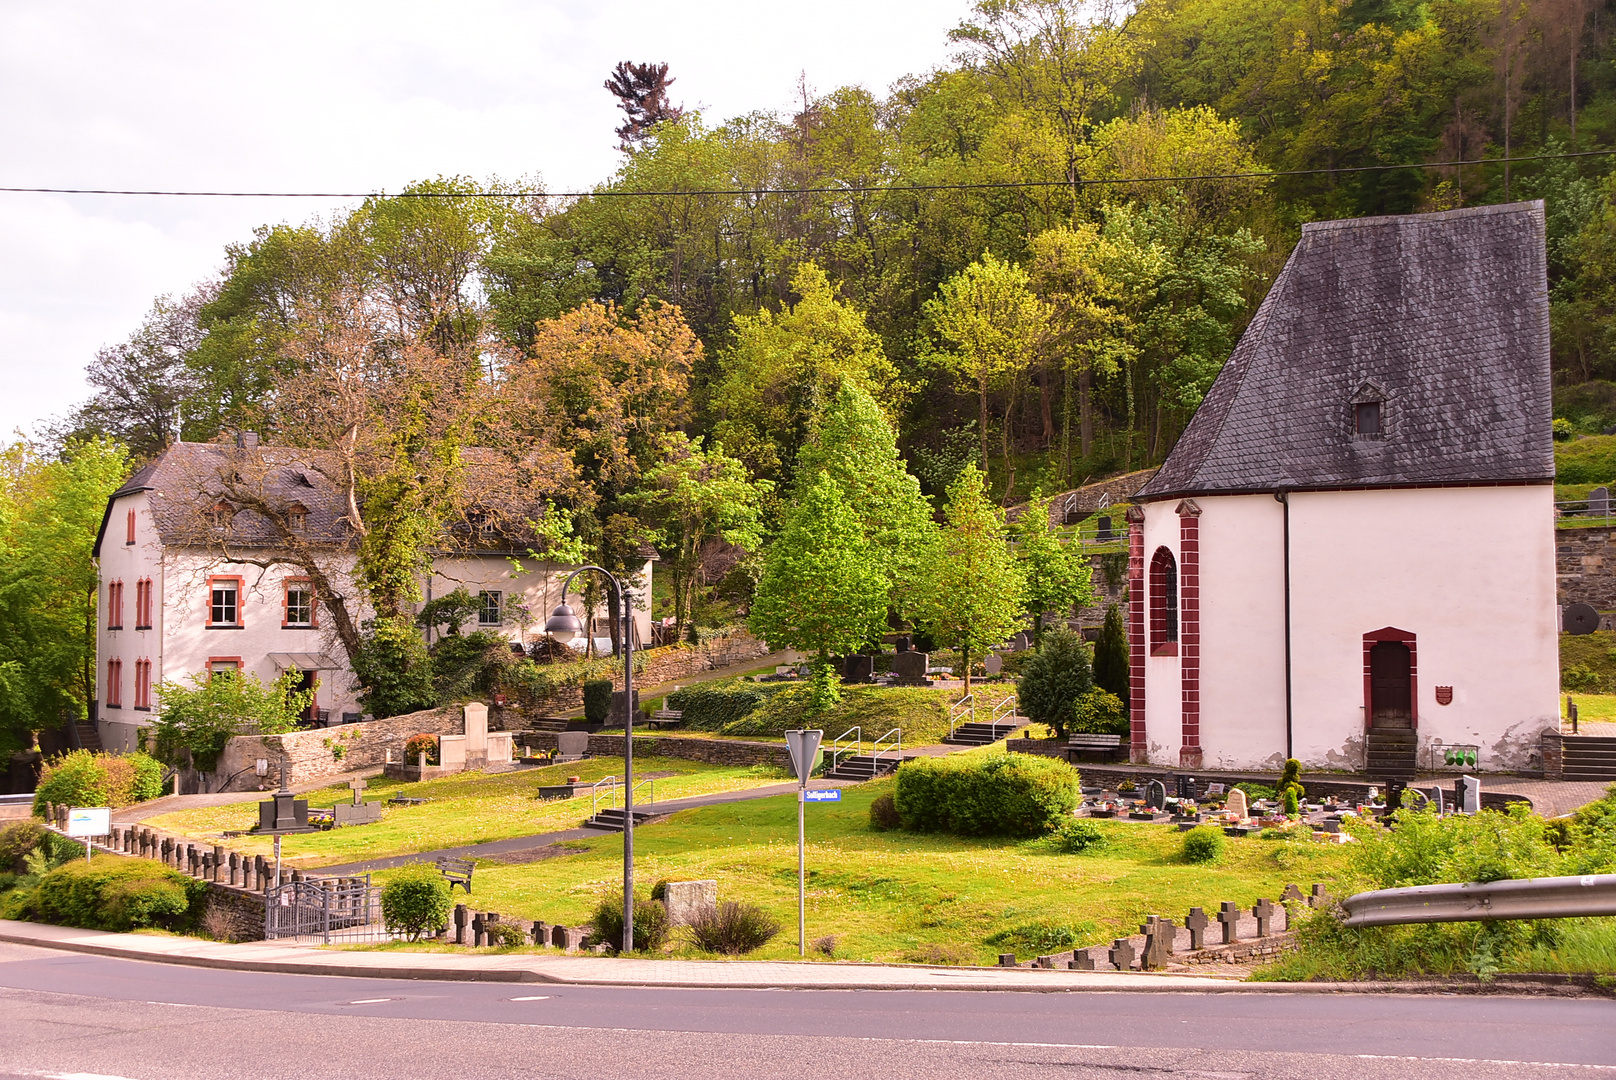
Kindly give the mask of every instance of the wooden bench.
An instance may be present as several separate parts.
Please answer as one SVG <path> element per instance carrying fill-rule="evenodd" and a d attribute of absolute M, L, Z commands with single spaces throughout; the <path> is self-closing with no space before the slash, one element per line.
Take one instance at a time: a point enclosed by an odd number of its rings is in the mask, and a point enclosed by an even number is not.
<path fill-rule="evenodd" d="M 448 882 L 451 893 L 456 884 L 463 886 L 467 894 L 472 893 L 471 885 L 474 868 L 473 860 L 444 857 L 439 857 L 436 861 L 437 866 L 443 876 Z"/>
<path fill-rule="evenodd" d="M 682 724 L 682 710 L 661 709 L 653 712 L 646 722 L 649 726 L 658 727 L 662 726 L 675 727 Z"/>
<path fill-rule="evenodd" d="M 1080 754 L 1085 751 L 1098 751 L 1112 756 L 1120 750 L 1122 737 L 1114 734 L 1100 734 L 1074 733 L 1069 736 L 1068 745 L 1073 752 Z"/>

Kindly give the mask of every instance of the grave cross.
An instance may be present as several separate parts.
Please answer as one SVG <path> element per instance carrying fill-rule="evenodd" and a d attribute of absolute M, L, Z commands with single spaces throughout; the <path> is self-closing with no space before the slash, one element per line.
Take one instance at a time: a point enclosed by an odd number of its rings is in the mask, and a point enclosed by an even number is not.
<path fill-rule="evenodd" d="M 1118 971 L 1131 971 L 1135 957 L 1134 947 L 1129 939 L 1123 938 L 1114 940 L 1113 944 L 1109 951 L 1109 958 Z"/>
<path fill-rule="evenodd" d="M 454 945 L 466 945 L 465 935 L 468 919 L 468 910 L 465 904 L 457 904 L 454 909 L 453 916 L 455 930 Z"/>
<path fill-rule="evenodd" d="M 473 937 L 472 942 L 473 947 L 481 947 L 485 942 L 485 933 L 486 925 L 485 916 L 479 912 L 472 917 L 471 924 Z"/>
<path fill-rule="evenodd" d="M 1091 971 L 1096 970 L 1096 962 L 1092 952 L 1088 949 L 1081 948 L 1075 950 L 1073 958 L 1068 965 L 1069 969 Z"/>
<path fill-rule="evenodd" d="M 1258 923 L 1257 935 L 1260 939 L 1270 935 L 1270 923 L 1277 909 L 1267 898 L 1261 898 L 1251 911 Z"/>
<path fill-rule="evenodd" d="M 1217 918 L 1222 925 L 1222 938 L 1223 944 L 1231 944 L 1237 940 L 1237 925 L 1241 914 L 1241 910 L 1238 905 L 1232 902 L 1222 902 Z"/>
<path fill-rule="evenodd" d="M 352 789 L 353 795 L 353 805 L 357 806 L 362 804 L 362 792 L 368 786 L 368 782 L 362 778 L 357 778 L 348 782 L 348 786 Z"/>
<path fill-rule="evenodd" d="M 1280 900 L 1285 903 L 1303 901 L 1305 898 L 1298 886 L 1292 883 L 1286 885 L 1281 895 Z"/>
<path fill-rule="evenodd" d="M 1212 922 L 1201 907 L 1192 907 L 1185 921 L 1185 925 L 1191 936 L 1191 950 L 1199 950 L 1203 948 L 1205 943 L 1205 932 Z"/>
<path fill-rule="evenodd" d="M 1321 884 L 1313 884 L 1308 899 L 1309 906 L 1315 909 L 1320 909 L 1328 906 L 1330 899 L 1325 886 Z"/>
<path fill-rule="evenodd" d="M 1142 968 L 1149 970 L 1160 970 L 1166 967 L 1168 957 L 1173 951 L 1173 939 L 1177 928 L 1173 921 L 1156 916 L 1151 916 L 1141 929 L 1145 936 L 1145 948 L 1142 959 Z"/>

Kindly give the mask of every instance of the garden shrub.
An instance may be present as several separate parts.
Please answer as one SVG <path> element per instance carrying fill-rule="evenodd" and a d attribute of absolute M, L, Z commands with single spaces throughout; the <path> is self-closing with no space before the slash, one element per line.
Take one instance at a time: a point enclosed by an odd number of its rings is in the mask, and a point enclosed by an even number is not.
<path fill-rule="evenodd" d="M 33 822 L 19 822 L 0 829 L 0 872 L 25 873 L 26 869 L 24 861 L 27 855 L 39 847 L 48 830 Z"/>
<path fill-rule="evenodd" d="M 1186 862 L 1205 864 L 1216 862 L 1222 855 L 1225 845 L 1225 835 L 1220 827 L 1208 824 L 1199 826 L 1186 832 L 1183 839 L 1182 854 Z"/>
<path fill-rule="evenodd" d="M 1106 836 L 1097 825 L 1087 821 L 1074 819 L 1061 824 L 1053 833 L 1051 839 L 1056 850 L 1062 853 L 1071 854 L 1081 853 L 1106 845 Z"/>
<path fill-rule="evenodd" d="M 604 725 L 610 718 L 613 689 L 613 682 L 609 679 L 593 679 L 583 683 L 583 698 L 585 721 L 590 725 Z"/>
<path fill-rule="evenodd" d="M 889 792 L 879 796 L 870 804 L 869 819 L 871 828 L 880 831 L 885 831 L 901 827 L 902 821 L 896 807 L 894 795 Z"/>
<path fill-rule="evenodd" d="M 436 765 L 440 763 L 439 741 L 438 736 L 427 733 L 420 733 L 409 738 L 404 745 L 404 757 L 406 765 L 418 762 L 421 754 L 425 753 L 428 765 Z"/>
<path fill-rule="evenodd" d="M 1556 482 L 1564 484 L 1606 484 L 1616 481 L 1616 436 L 1595 435 L 1582 438 L 1555 446 Z"/>
<path fill-rule="evenodd" d="M 121 807 L 160 796 L 162 787 L 162 765 L 147 754 L 139 752 L 124 755 L 77 750 L 45 762 L 37 788 L 33 812 L 42 814 L 45 803 L 73 806 L 98 806 Z"/>
<path fill-rule="evenodd" d="M 75 860 L 53 869 L 40 878 L 27 903 L 29 916 L 40 921 L 85 928 L 118 931 L 154 927 L 180 931 L 188 929 L 201 914 L 208 884 L 152 860 L 111 856 L 90 862 Z"/>
<path fill-rule="evenodd" d="M 728 955 L 740 955 L 754 951 L 779 934 L 782 928 L 778 920 L 764 909 L 752 904 L 726 901 L 697 913 L 686 929 L 693 943 L 704 951 Z"/>
<path fill-rule="evenodd" d="M 1563 691 L 1577 693 L 1596 693 L 1600 691 L 1604 681 L 1600 673 L 1582 664 L 1571 663 L 1563 666 L 1561 673 L 1561 687 Z"/>
<path fill-rule="evenodd" d="M 1300 809 L 1298 795 L 1296 786 L 1289 786 L 1282 789 L 1281 800 L 1281 807 L 1284 814 L 1288 817 L 1297 817 Z"/>
<path fill-rule="evenodd" d="M 667 940 L 670 928 L 666 908 L 661 899 L 643 900 L 637 898 L 634 907 L 634 931 L 633 944 L 636 952 L 659 952 Z M 592 921 L 591 944 L 604 943 L 613 952 L 620 951 L 623 935 L 623 901 L 621 896 L 609 894 L 602 897 L 597 904 Z"/>
<path fill-rule="evenodd" d="M 1071 816 L 1079 801 L 1079 774 L 1067 763 L 1054 758 L 1022 754 L 995 754 L 912 759 L 898 769 L 895 805 L 905 828 L 917 831 L 940 831 L 966 835 L 1008 835 L 1031 836 L 1046 833 Z"/>
<path fill-rule="evenodd" d="M 487 944 L 492 947 L 519 947 L 528 943 L 527 935 L 520 926 L 514 923 L 506 923 L 502 922 L 486 925 L 486 936 Z"/>
<path fill-rule="evenodd" d="M 987 944 L 1010 949 L 1020 954 L 1042 955 L 1071 948 L 1096 935 L 1095 923 L 1085 920 L 1071 924 L 1047 917 L 998 931 L 985 939 Z"/>
<path fill-rule="evenodd" d="M 155 757 L 176 768 L 193 767 L 200 771 L 212 771 L 230 738 L 242 735 L 268 735 L 295 732 L 313 699 L 314 690 L 298 690 L 299 672 L 288 671 L 266 686 L 255 674 L 237 672 L 225 676 L 200 674 L 189 677 L 189 686 L 164 681 L 156 689 L 161 708 L 153 718 Z"/>
<path fill-rule="evenodd" d="M 785 688 L 783 684 L 738 683 L 725 686 L 699 685 L 684 688 L 669 695 L 666 702 L 667 708 L 682 711 L 685 727 L 695 730 L 718 731 L 727 725 L 743 719 L 758 708 L 774 694 Z"/>
<path fill-rule="evenodd" d="M 1275 788 L 1255 782 L 1241 782 L 1234 785 L 1235 789 L 1242 791 L 1248 796 L 1248 800 L 1254 801 L 1259 799 L 1272 800 L 1278 797 Z"/>
<path fill-rule="evenodd" d="M 1035 656 L 1027 662 L 1017 687 L 1021 711 L 1033 721 L 1049 725 L 1059 737 L 1076 727 L 1078 704 L 1094 687 L 1088 651 L 1080 636 L 1064 626 L 1045 630 Z"/>
<path fill-rule="evenodd" d="M 1125 704 L 1119 697 L 1107 690 L 1095 686 L 1077 702 L 1074 731 L 1086 734 L 1105 734 L 1128 735 L 1130 720 Z"/>
<path fill-rule="evenodd" d="M 386 882 L 381 892 L 381 905 L 384 921 L 390 931 L 405 933 L 412 942 L 423 936 L 433 934 L 447 925 L 452 903 L 449 885 L 435 866 L 419 863 L 405 866 Z"/>
<path fill-rule="evenodd" d="M 1284 764 L 1281 775 L 1275 786 L 1276 793 L 1282 798 L 1287 790 L 1293 790 L 1298 801 L 1305 799 L 1305 788 L 1300 782 L 1301 764 L 1299 760 L 1294 758 L 1288 758 Z"/>

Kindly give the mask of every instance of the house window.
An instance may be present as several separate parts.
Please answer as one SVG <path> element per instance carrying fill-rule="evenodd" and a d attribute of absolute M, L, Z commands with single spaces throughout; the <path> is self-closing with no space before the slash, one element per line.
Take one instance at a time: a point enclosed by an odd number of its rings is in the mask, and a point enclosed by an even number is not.
<path fill-rule="evenodd" d="M 136 630 L 148 630 L 152 628 L 153 608 L 152 598 L 153 586 L 152 580 L 148 578 L 137 581 L 136 616 Z"/>
<path fill-rule="evenodd" d="M 312 627 L 315 623 L 315 610 L 313 589 L 308 581 L 293 579 L 286 583 L 283 626 L 288 627 Z"/>
<path fill-rule="evenodd" d="M 126 545 L 133 545 L 136 541 L 136 511 L 132 509 L 127 512 Z"/>
<path fill-rule="evenodd" d="M 1177 565 L 1173 555 L 1166 547 L 1159 547 L 1151 562 L 1149 584 L 1150 634 L 1151 651 L 1153 655 L 1177 655 L 1179 602 Z"/>
<path fill-rule="evenodd" d="M 496 627 L 502 624 L 502 592 L 497 590 L 479 591 L 478 598 L 479 605 L 478 620 L 479 626 L 490 627 Z"/>
<path fill-rule="evenodd" d="M 221 674 L 233 677 L 242 669 L 242 663 L 239 657 L 233 658 L 218 657 L 209 659 L 207 669 L 210 678 Z"/>
<path fill-rule="evenodd" d="M 231 527 L 234 510 L 228 503 L 220 502 L 213 509 L 211 515 L 213 527 L 220 531 L 226 531 Z"/>
<path fill-rule="evenodd" d="M 223 578 L 215 577 L 209 579 L 209 597 L 208 626 L 213 627 L 240 627 L 240 603 L 241 579 L 234 577 Z"/>
<path fill-rule="evenodd" d="M 107 610 L 108 614 L 108 629 L 122 629 L 123 623 L 123 591 L 124 587 L 122 581 L 115 581 L 108 584 Z"/>
<path fill-rule="evenodd" d="M 107 663 L 107 683 L 105 689 L 105 705 L 110 708 L 121 708 L 121 682 L 122 664 L 121 659 L 109 659 Z"/>
<path fill-rule="evenodd" d="M 147 659 L 139 659 L 135 664 L 134 708 L 138 710 L 149 710 L 151 706 L 151 661 Z"/>
<path fill-rule="evenodd" d="M 1381 437 L 1381 403 L 1377 401 L 1357 403 L 1354 407 L 1355 434 L 1365 437 L 1376 438 Z"/>
<path fill-rule="evenodd" d="M 307 522 L 307 509 L 299 505 L 294 505 L 287 510 L 287 523 L 290 530 L 299 533 L 305 530 Z"/>

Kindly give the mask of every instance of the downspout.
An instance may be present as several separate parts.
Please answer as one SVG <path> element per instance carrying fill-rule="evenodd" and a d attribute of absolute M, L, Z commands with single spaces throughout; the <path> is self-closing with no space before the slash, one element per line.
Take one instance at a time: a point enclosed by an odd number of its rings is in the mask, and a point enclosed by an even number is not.
<path fill-rule="evenodd" d="M 1293 698 L 1291 592 L 1291 562 L 1289 492 L 1283 488 L 1274 491 L 1274 498 L 1283 506 L 1283 587 L 1285 662 L 1285 738 L 1287 759 L 1293 758 Z"/>

